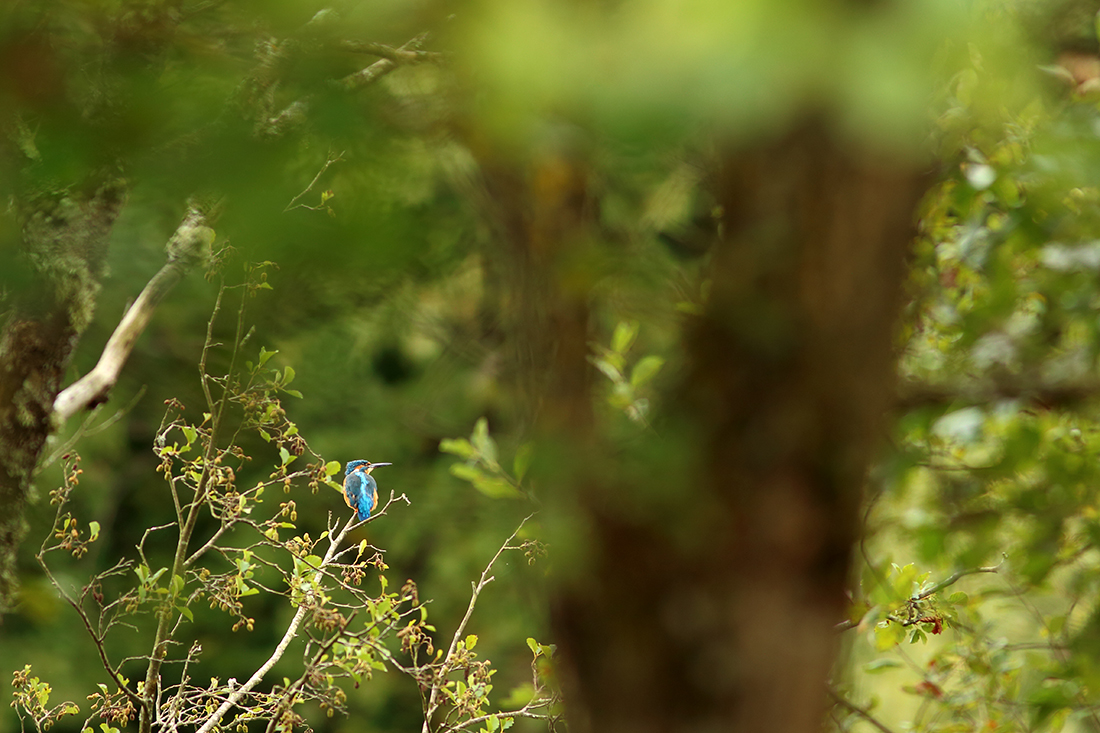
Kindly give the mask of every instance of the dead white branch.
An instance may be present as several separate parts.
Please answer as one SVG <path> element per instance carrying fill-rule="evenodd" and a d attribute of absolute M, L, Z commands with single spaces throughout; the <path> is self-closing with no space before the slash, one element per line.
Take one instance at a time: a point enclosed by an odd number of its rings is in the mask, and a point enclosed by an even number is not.
<path fill-rule="evenodd" d="M 114 331 L 95 367 L 86 375 L 62 391 L 54 401 L 54 410 L 59 422 L 63 422 L 78 412 L 104 402 L 115 383 L 136 342 L 147 326 L 157 306 L 186 273 L 205 258 L 214 239 L 214 231 L 206 226 L 206 217 L 198 208 L 192 207 L 166 245 L 167 262 L 147 284 Z"/>

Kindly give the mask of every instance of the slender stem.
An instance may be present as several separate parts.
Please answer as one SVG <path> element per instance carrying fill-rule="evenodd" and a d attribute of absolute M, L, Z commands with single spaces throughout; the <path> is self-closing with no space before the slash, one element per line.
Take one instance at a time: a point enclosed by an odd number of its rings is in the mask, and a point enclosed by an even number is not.
<path fill-rule="evenodd" d="M 1001 562 L 995 566 L 979 567 L 957 571 L 947 578 L 935 584 L 929 588 L 919 593 L 912 596 L 911 600 L 916 601 L 923 600 L 931 596 L 949 586 L 954 584 L 963 577 L 970 575 L 984 573 L 998 573 L 1004 564 L 1006 558 L 1004 556 Z"/>
<path fill-rule="evenodd" d="M 532 710 L 550 705 L 554 700 L 548 699 L 533 700 L 521 709 L 515 711 L 487 714 L 472 718 L 454 726 L 448 726 L 448 731 L 460 731 L 485 722 L 493 717 L 502 718 L 514 718 L 518 717 L 540 719 L 546 719 L 552 717 L 547 713 L 537 713 Z"/>
<path fill-rule="evenodd" d="M 874 717 L 866 710 L 852 703 L 840 695 L 830 686 L 826 688 L 828 695 L 838 704 L 846 709 L 862 718 L 883 733 L 894 733 L 891 729 Z"/>
<path fill-rule="evenodd" d="M 188 549 L 212 473 L 213 460 L 217 451 L 217 440 L 224 413 L 229 400 L 231 383 L 241 343 L 247 290 L 243 290 L 241 304 L 238 310 L 237 326 L 232 354 L 223 391 L 213 416 L 205 452 L 202 471 L 193 501 L 189 505 L 188 514 L 185 524 L 181 527 L 169 582 L 175 577 L 183 573 Z M 140 733 L 151 733 L 156 704 L 159 697 L 159 677 L 163 659 L 167 651 L 166 643 L 170 637 L 170 627 L 174 612 L 175 595 L 173 594 L 160 609 L 158 624 L 144 686 L 139 727 Z M 216 307 L 208 323 L 207 340 L 203 352 L 202 363 L 205 367 L 206 355 L 211 339 L 213 322 L 219 312 Z M 205 377 L 203 384 L 206 391 Z M 220 291 L 218 302 L 220 306 Z"/>
<path fill-rule="evenodd" d="M 111 665 L 100 635 L 94 629 L 88 616 L 81 605 L 76 602 L 60 585 L 50 570 L 45 560 L 43 549 L 36 555 L 36 559 L 54 588 L 77 613 L 84 625 L 96 648 L 103 667 L 118 687 L 130 700 L 135 706 L 139 706 L 142 702 L 138 695 L 128 688 L 115 667 Z"/>
<path fill-rule="evenodd" d="M 446 654 L 443 658 L 442 666 L 432 685 L 421 733 L 431 733 L 431 720 L 441 704 L 440 694 L 442 683 L 442 678 L 448 671 L 448 665 L 456 650 L 474 611 L 479 595 L 486 585 L 494 580 L 494 576 L 489 575 L 493 566 L 505 550 L 511 549 L 511 543 L 522 528 L 535 514 L 532 514 L 525 518 L 501 546 L 485 568 L 476 584 L 472 584 L 472 592 L 470 602 L 463 618 L 456 630 Z"/>

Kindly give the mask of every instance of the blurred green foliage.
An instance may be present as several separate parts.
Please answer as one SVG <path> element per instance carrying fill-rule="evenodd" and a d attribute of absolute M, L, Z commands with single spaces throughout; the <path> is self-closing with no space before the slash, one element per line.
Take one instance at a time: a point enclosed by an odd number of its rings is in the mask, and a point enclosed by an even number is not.
<path fill-rule="evenodd" d="M 840 2 L 481 3 L 448 18 L 440 3 L 332 3 L 340 22 L 329 24 L 318 2 L 50 2 L 0 9 L 0 122 L 33 164 L 0 168 L 4 196 L 73 185 L 105 167 L 130 182 L 129 201 L 112 234 L 107 285 L 72 372 L 87 372 L 127 304 L 163 262 L 162 249 L 190 195 L 214 191 L 226 200 L 217 240 L 247 260 L 274 261 L 246 346 L 294 386 L 284 409 L 321 456 L 393 461 L 380 490 L 407 494 L 412 505 L 356 532 L 384 552 L 391 579 L 414 579 L 444 644 L 466 610 L 471 588 L 503 541 L 538 504 L 540 469 L 513 401 L 513 380 L 503 343 L 499 254 L 476 206 L 471 148 L 486 138 L 520 158 L 571 145 L 590 150 L 602 232 L 582 268 L 593 293 L 592 349 L 601 427 L 625 453 L 645 453 L 635 511 L 659 514 L 683 497 L 661 495 L 650 476 L 679 469 L 693 436 L 681 426 L 660 426 L 661 453 L 652 452 L 665 379 L 680 367 L 680 325 L 705 305 L 712 205 L 704 178 L 714 144 L 757 140 L 804 114 L 825 113 L 840 134 L 902 157 L 935 151 L 940 172 L 921 209 L 905 316 L 898 338 L 903 401 L 871 479 L 850 619 L 837 619 L 846 651 L 832 684 L 835 727 L 867 731 L 871 717 L 897 730 L 1085 729 L 1094 719 L 1100 680 L 1100 495 L 1097 357 L 1100 350 L 1100 114 L 1093 98 L 1037 67 L 1057 61 L 1031 49 L 1011 22 L 1058 15 L 1040 3 L 893 3 L 867 19 Z M 196 423 L 203 397 L 196 367 L 217 285 L 195 276 L 176 287 L 139 343 L 108 406 L 55 436 L 38 479 L 19 608 L 0 625 L 0 657 L 14 673 L 33 667 L 13 690 L 42 706 L 85 699 L 105 679 L 85 631 L 42 576 L 32 556 L 55 519 L 45 495 L 65 482 L 60 455 L 77 435 L 83 473 L 71 511 L 100 535 L 83 556 L 55 567 L 58 582 L 79 589 L 174 517 L 153 450 L 166 399 L 178 399 Z M 463 705 L 491 692 L 493 705 L 522 704 L 535 664 L 547 658 L 543 530 L 537 520 L 524 528 L 529 553 L 502 556 L 458 651 L 492 658 L 497 674 L 453 691 Z M 261 592 L 241 599 L 250 624 L 238 628 L 208 609 L 196 609 L 187 627 L 204 650 L 193 677 L 245 679 L 266 657 L 291 613 L 286 602 Z M 386 673 L 347 693 L 348 718 L 308 711 L 317 730 L 407 730 L 420 726 L 422 700 L 413 680 Z M 400 46 L 427 29 L 446 59 L 401 66 L 361 93 L 347 95 L 326 85 L 376 60 L 326 46 L 349 37 Z M 296 524 L 317 538 L 330 512 L 346 513 L 337 492 L 296 488 Z M 0 217 L 0 277 L 6 292 L 28 286 L 13 216 Z M 1037 24 L 1041 42 L 1095 46 L 1092 7 L 1079 19 Z M 261 480 L 280 448 L 257 433 L 240 439 L 257 464 L 239 467 L 242 486 Z M 293 135 L 257 135 L 265 120 L 308 97 L 311 122 Z M 565 517 L 553 536 L 549 558 L 559 566 L 581 550 L 585 530 Z M 113 658 L 149 653 L 140 627 L 108 639 Z M 265 44 L 286 42 L 277 86 L 264 82 Z M 164 567 L 172 549 L 158 532 L 143 541 L 150 568 Z M 272 670 L 273 681 L 298 673 L 289 658 Z M 168 27 L 159 22 L 167 8 L 188 17 Z M 219 321 L 215 339 L 234 338 Z M 6 713 L 0 733 L 19 725 Z M 679 526 L 690 541 L 692 514 Z M 209 368 L 224 372 L 220 351 Z"/>

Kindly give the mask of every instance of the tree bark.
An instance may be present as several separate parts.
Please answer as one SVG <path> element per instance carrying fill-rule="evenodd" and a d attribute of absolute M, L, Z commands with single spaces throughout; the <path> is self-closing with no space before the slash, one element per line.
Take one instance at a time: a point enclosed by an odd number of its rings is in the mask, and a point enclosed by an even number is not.
<path fill-rule="evenodd" d="M 24 531 L 24 509 L 37 461 L 48 436 L 53 432 L 53 402 L 63 386 L 64 375 L 82 333 L 91 321 L 103 274 L 110 231 L 122 207 L 125 194 L 122 183 L 108 180 L 85 192 L 66 191 L 41 195 L 23 204 L 18 213 L 23 236 L 23 252 L 37 276 L 34 288 L 16 301 L 0 333 L 0 508 L 0 610 L 5 610 L 12 602 L 15 586 L 15 556 Z"/>
<path fill-rule="evenodd" d="M 646 476 L 646 458 L 593 457 L 597 442 L 590 411 L 584 297 L 561 281 L 544 289 L 544 312 L 573 314 L 562 322 L 526 320 L 543 331 L 525 338 L 555 344 L 543 353 L 550 374 L 539 424 L 576 459 L 566 477 L 551 487 L 551 521 L 568 515 L 576 547 L 557 547 L 571 558 L 559 575 L 552 620 L 564 667 L 570 727 L 576 733 L 696 731 L 819 731 L 825 707 L 825 684 L 835 653 L 835 623 L 843 617 L 851 547 L 856 539 L 861 485 L 894 384 L 892 329 L 900 304 L 904 262 L 923 181 L 914 164 L 865 153 L 830 138 L 824 123 L 810 122 L 771 144 L 726 154 L 715 166 L 709 183 L 720 207 L 721 235 L 713 255 L 711 294 L 703 315 L 686 324 L 686 364 L 680 385 L 664 399 L 668 435 L 690 435 L 683 470 Z M 646 440 L 650 456 L 685 449 L 658 437 Z M 531 227 L 519 239 L 534 252 L 540 237 Z M 558 248 L 567 250 L 578 238 L 559 228 Z"/>

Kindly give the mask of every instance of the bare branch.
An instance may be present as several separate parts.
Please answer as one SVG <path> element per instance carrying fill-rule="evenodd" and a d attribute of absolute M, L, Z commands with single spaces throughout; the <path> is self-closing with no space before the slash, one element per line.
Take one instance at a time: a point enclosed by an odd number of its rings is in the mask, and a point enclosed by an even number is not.
<path fill-rule="evenodd" d="M 393 61 L 406 63 L 437 62 L 443 60 L 443 53 L 425 51 L 413 48 L 408 48 L 408 44 L 399 48 L 377 43 L 351 40 L 345 40 L 338 43 L 338 48 L 348 52 L 369 54 Z"/>
<path fill-rule="evenodd" d="M 81 410 L 101 404 L 115 383 L 136 342 L 147 326 L 158 304 L 188 271 L 204 257 L 214 239 L 214 231 L 206 226 L 206 216 L 196 207 L 192 207 L 166 246 L 168 261 L 148 283 L 132 306 L 128 310 L 108 342 L 97 364 L 89 373 L 60 393 L 54 401 L 54 410 L 59 421 L 63 422 Z"/>
<path fill-rule="evenodd" d="M 297 203 L 299 200 L 312 190 L 322 176 L 332 164 L 343 161 L 344 151 L 334 156 L 330 155 L 323 166 L 306 188 L 292 199 L 284 210 L 284 213 L 300 207 L 314 209 L 314 207 L 310 207 Z"/>
<path fill-rule="evenodd" d="M 894 733 L 891 729 L 870 714 L 867 710 L 862 708 L 847 700 L 836 692 L 831 686 L 827 686 L 827 693 L 835 702 L 851 712 L 859 716 L 883 733 Z"/>
<path fill-rule="evenodd" d="M 375 82 L 401 65 L 407 63 L 415 63 L 428 60 L 420 56 L 419 48 L 428 37 L 428 33 L 421 33 L 397 49 L 393 53 L 362 69 L 332 83 L 337 90 L 348 92 L 356 91 Z M 312 103 L 313 95 L 306 95 L 293 102 L 268 120 L 262 131 L 267 136 L 278 137 L 305 123 Z"/>
<path fill-rule="evenodd" d="M 1007 556 L 1002 555 L 1002 561 L 995 566 L 979 567 L 957 571 L 947 578 L 937 583 L 925 590 L 913 595 L 910 600 L 915 601 L 923 600 L 951 585 L 955 583 L 963 577 L 970 575 L 984 573 L 998 573 L 1007 559 Z"/>
<path fill-rule="evenodd" d="M 492 582 L 495 578 L 490 574 L 495 563 L 506 550 L 515 548 L 510 544 L 526 523 L 535 515 L 531 514 L 523 520 L 512 534 L 507 538 L 487 565 L 482 573 L 478 582 L 473 584 L 470 602 L 463 618 L 457 628 L 447 651 L 443 658 L 443 667 L 439 675 L 440 679 L 447 671 L 447 665 L 454 655 L 460 641 L 463 637 L 467 626 L 473 614 L 479 595 L 488 583 Z M 421 733 L 430 733 L 430 724 L 432 718 L 442 702 L 440 695 L 441 683 L 437 682 L 432 685 Z"/>

